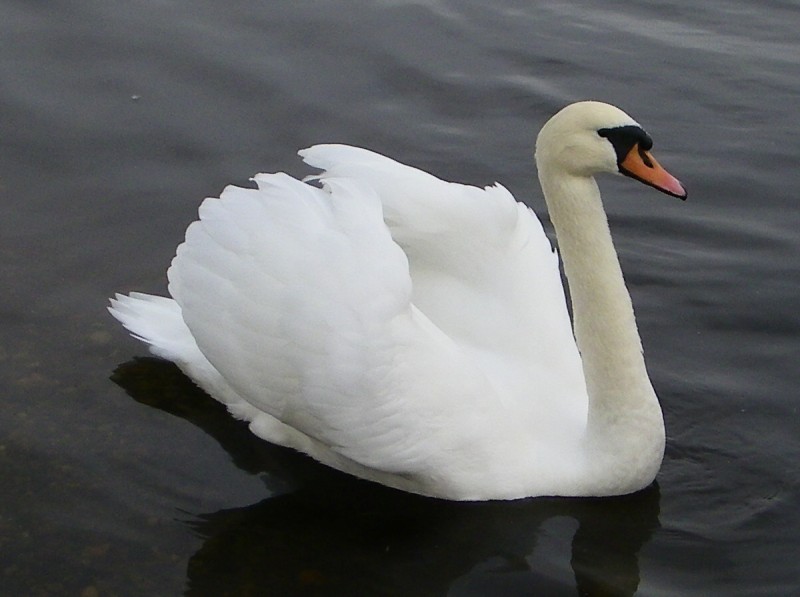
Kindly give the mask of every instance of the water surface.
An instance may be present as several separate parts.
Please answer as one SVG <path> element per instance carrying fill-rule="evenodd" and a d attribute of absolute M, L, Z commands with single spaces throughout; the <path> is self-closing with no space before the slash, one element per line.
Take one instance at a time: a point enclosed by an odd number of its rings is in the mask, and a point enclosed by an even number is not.
<path fill-rule="evenodd" d="M 796 118 L 800 87 L 799 3 L 783 1 L 554 3 L 543 7 L 515 1 L 155 2 L 0 2 L 0 388 L 0 583 L 8 595 L 488 595 L 786 595 L 798 592 L 800 428 L 797 407 L 800 293 L 799 260 L 800 121 Z M 660 160 L 690 188 L 686 204 L 611 177 L 601 180 L 611 225 L 635 305 L 652 379 L 662 402 L 668 430 L 667 454 L 656 486 L 633 496 L 603 500 L 530 500 L 505 504 L 452 504 L 410 496 L 351 479 L 252 437 L 169 365 L 151 358 L 105 314 L 106 297 L 116 291 L 165 292 L 165 270 L 201 199 L 264 170 L 304 173 L 294 150 L 313 143 L 336 141 L 364 145 L 448 178 L 483 185 L 499 180 L 547 221 L 532 165 L 533 138 L 547 117 L 570 101 L 592 98 L 612 102 L 632 113 L 653 135 Z"/>

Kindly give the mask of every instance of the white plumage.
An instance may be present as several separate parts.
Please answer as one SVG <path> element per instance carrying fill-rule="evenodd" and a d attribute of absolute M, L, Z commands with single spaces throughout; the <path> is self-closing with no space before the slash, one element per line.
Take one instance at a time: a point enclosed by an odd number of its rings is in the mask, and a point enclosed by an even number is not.
<path fill-rule="evenodd" d="M 204 200 L 168 272 L 170 299 L 135 293 L 112 300 L 111 313 L 157 355 L 170 360 L 265 440 L 298 449 L 339 470 L 412 492 L 454 499 L 504 499 L 535 495 L 599 495 L 629 491 L 649 483 L 658 467 L 651 463 L 632 477 L 613 473 L 588 424 L 591 401 L 565 303 L 557 259 L 535 215 L 498 185 L 484 189 L 447 182 L 364 149 L 340 145 L 319 145 L 299 152 L 307 164 L 322 170 L 316 186 L 281 173 L 256 175 L 257 190 L 228 186 L 219 197 Z M 634 122 L 619 111 L 612 109 L 614 127 Z M 602 103 L 584 107 L 609 115 Z"/>

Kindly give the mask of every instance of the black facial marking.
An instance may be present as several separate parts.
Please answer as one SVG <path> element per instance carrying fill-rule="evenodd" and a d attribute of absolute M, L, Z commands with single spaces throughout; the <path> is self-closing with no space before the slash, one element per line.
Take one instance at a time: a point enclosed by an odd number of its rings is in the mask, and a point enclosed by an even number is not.
<path fill-rule="evenodd" d="M 599 129 L 598 134 L 602 137 L 607 138 L 614 148 L 617 158 L 617 164 L 620 165 L 633 147 L 638 144 L 638 150 L 643 162 L 648 166 L 652 168 L 652 163 L 644 152 L 648 151 L 652 148 L 653 144 L 651 137 L 640 127 L 635 125 L 627 125 L 625 126 Z"/>

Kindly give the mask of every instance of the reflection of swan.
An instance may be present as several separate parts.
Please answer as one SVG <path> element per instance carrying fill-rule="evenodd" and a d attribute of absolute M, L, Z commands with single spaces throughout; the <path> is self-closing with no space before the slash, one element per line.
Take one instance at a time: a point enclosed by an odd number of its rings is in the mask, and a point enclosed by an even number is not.
<path fill-rule="evenodd" d="M 241 423 L 220 415 L 219 405 L 191 385 L 171 364 L 144 357 L 122 364 L 112 376 L 136 401 L 167 411 L 198 426 L 222 445 L 239 468 L 264 480 L 272 497 L 248 506 L 191 516 L 191 525 L 204 542 L 189 562 L 186 595 L 250 595 L 257 586 L 259 594 L 296 595 L 433 595 L 452 594 L 634 595 L 640 580 L 639 552 L 659 526 L 659 493 L 656 485 L 634 495 L 608 499 L 544 499 L 466 504 L 424 499 L 359 481 L 316 464 L 298 454 L 268 444 L 249 434 Z"/>
<path fill-rule="evenodd" d="M 603 500 L 538 500 L 468 504 L 428 500 L 395 492 L 393 497 L 350 485 L 351 491 L 332 500 L 330 494 L 319 491 L 287 494 L 247 506 L 199 515 L 192 525 L 194 532 L 204 539 L 202 547 L 189 559 L 186 597 L 215 594 L 250 595 L 254 586 L 264 595 L 584 595 L 635 595 L 640 581 L 639 552 L 658 527 L 659 492 L 655 486 L 633 495 Z M 548 537 L 555 527 L 558 541 Z M 342 498 L 355 499 L 347 505 Z"/>
<path fill-rule="evenodd" d="M 168 273 L 173 300 L 137 294 L 112 300 L 112 313 L 156 354 L 173 361 L 263 439 L 298 449 L 339 470 L 413 492 L 455 499 L 513 498 L 532 495 L 606 495 L 632 492 L 651 483 L 660 465 L 664 444 L 663 417 L 646 372 L 632 310 L 593 174 L 619 171 L 672 195 L 685 197 L 685 190 L 650 156 L 651 139 L 629 116 L 607 104 L 584 102 L 565 107 L 544 126 L 536 143 L 539 174 L 569 280 L 575 320 L 574 341 L 555 257 L 537 219 L 500 186 L 480 189 L 445 182 L 365 150 L 344 146 L 316 146 L 300 153 L 310 165 L 323 169 L 321 190 L 281 174 L 256 176 L 258 191 L 229 187 L 220 198 L 205 200 Z"/>

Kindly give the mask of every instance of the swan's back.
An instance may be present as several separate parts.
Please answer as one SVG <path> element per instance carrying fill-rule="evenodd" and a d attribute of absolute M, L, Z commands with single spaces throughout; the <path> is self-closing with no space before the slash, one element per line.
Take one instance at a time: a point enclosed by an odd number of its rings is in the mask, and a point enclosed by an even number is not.
<path fill-rule="evenodd" d="M 320 188 L 282 174 L 256 175 L 257 189 L 226 188 L 219 199 L 205 199 L 169 270 L 169 289 L 179 308 L 165 318 L 181 316 L 186 355 L 159 349 L 160 336 L 151 333 L 133 298 L 115 307 L 126 326 L 183 367 L 198 383 L 248 421 L 259 436 L 302 450 L 337 468 L 407 490 L 460 499 L 530 496 L 538 483 L 547 488 L 575 458 L 567 444 L 582 432 L 586 414 L 586 391 L 568 317 L 556 258 L 535 216 L 500 186 L 484 189 L 449 183 L 371 152 L 347 146 L 327 145 L 301 151 L 307 163 L 322 170 Z"/>

